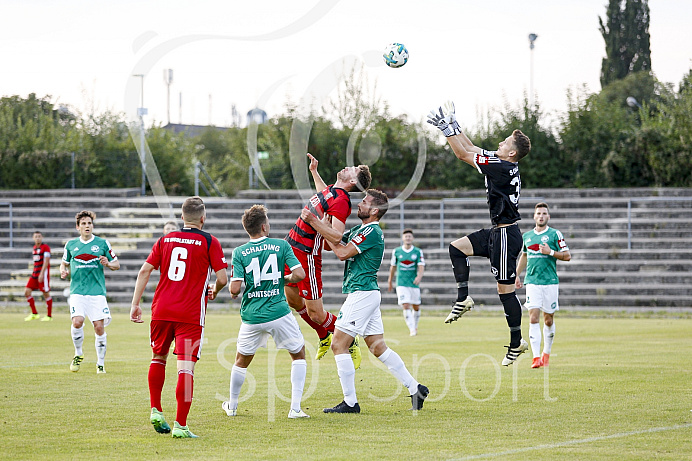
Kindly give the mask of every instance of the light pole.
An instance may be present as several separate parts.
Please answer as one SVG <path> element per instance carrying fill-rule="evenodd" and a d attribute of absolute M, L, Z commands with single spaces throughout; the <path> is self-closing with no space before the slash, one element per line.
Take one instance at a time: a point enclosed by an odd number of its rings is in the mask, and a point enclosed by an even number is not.
<path fill-rule="evenodd" d="M 141 132 L 140 137 L 140 145 L 142 170 L 141 191 L 142 196 L 146 196 L 146 167 L 145 144 L 145 132 L 143 116 L 147 114 L 147 110 L 144 106 L 144 74 L 136 74 L 132 76 L 141 78 L 141 104 L 137 111 L 140 121 L 140 128 Z"/>
<path fill-rule="evenodd" d="M 533 109 L 534 91 L 533 86 L 534 88 L 534 81 L 533 83 L 534 75 L 534 57 L 533 53 L 535 40 L 538 38 L 538 35 L 534 33 L 530 33 L 528 37 L 530 42 L 530 78 L 529 101 L 529 105 L 531 109 Z"/>
<path fill-rule="evenodd" d="M 170 118 L 170 87 L 173 81 L 173 69 L 164 69 L 164 81 L 167 86 L 167 123 L 169 124 L 171 123 Z"/>

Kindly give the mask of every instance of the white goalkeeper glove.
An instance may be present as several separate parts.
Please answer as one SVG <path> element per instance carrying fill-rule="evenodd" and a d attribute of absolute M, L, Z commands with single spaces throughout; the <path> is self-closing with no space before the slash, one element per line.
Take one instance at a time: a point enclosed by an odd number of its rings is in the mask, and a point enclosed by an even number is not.
<path fill-rule="evenodd" d="M 427 122 L 441 130 L 446 137 L 457 135 L 461 133 L 461 129 L 456 119 L 454 103 L 452 101 L 448 101 L 437 109 L 437 113 L 434 109 L 429 113 Z"/>

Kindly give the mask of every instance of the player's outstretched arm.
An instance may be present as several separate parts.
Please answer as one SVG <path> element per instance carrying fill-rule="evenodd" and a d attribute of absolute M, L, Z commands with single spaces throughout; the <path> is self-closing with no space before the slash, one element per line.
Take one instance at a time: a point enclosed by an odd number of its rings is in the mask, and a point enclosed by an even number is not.
<path fill-rule="evenodd" d="M 310 161 L 309 168 L 314 181 L 316 190 L 320 192 L 328 186 L 326 184 L 319 174 L 317 169 L 318 167 L 318 160 L 313 156 L 309 153 L 307 153 L 307 156 Z"/>
<path fill-rule="evenodd" d="M 135 287 L 131 304 L 130 320 L 135 323 L 143 323 L 141 317 L 142 313 L 140 303 L 143 294 L 150 277 L 151 273 L 154 269 L 154 266 L 147 262 L 145 262 L 140 269 L 135 285 Z"/>
<path fill-rule="evenodd" d="M 343 233 L 334 228 L 328 223 L 320 219 L 308 210 L 304 208 L 301 213 L 301 219 L 322 235 L 329 243 L 332 249 L 340 244 Z"/>

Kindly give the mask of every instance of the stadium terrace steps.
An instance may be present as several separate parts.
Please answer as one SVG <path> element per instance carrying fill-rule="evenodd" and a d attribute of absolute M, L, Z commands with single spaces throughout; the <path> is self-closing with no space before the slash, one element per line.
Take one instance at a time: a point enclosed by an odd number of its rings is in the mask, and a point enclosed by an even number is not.
<path fill-rule="evenodd" d="M 572 251 L 572 261 L 558 263 L 562 309 L 692 309 L 692 236 L 692 189 L 579 189 L 557 190 L 524 190 L 521 205 L 524 218 L 519 225 L 523 232 L 533 227 L 531 216 L 534 204 L 543 199 L 551 205 L 551 225 L 563 232 Z M 93 209 L 97 214 L 95 234 L 108 239 L 120 257 L 121 271 L 106 271 L 109 300 L 114 307 L 128 308 L 136 275 L 166 221 L 177 215 L 185 197 L 169 197 L 170 206 L 159 209 L 153 197 L 140 197 L 137 189 L 90 190 L 0 191 L 0 200 L 13 203 L 13 248 L 9 248 L 9 208 L 0 206 L 0 306 L 25 307 L 24 286 L 29 273 L 33 230 L 40 229 L 52 250 L 51 279 L 54 297 L 63 305 L 62 291 L 69 283 L 59 279 L 59 264 L 65 242 L 76 236 L 74 214 L 83 209 Z M 470 191 L 418 191 L 402 206 L 393 206 L 382 222 L 387 248 L 379 276 L 384 308 L 396 308 L 396 295 L 385 290 L 392 248 L 400 244 L 399 235 L 404 226 L 415 229 L 416 242 L 425 252 L 427 267 L 422 286 L 425 308 L 449 309 L 455 293 L 447 249 L 450 241 L 490 224 L 483 190 Z M 246 242 L 247 237 L 240 223 L 243 210 L 256 203 L 263 203 L 269 208 L 273 237 L 283 237 L 294 222 L 309 191 L 243 191 L 234 198 L 205 198 L 209 220 L 205 229 L 219 237 L 229 259 L 232 248 Z M 479 309 L 501 310 L 487 259 L 471 258 L 471 293 Z M 324 254 L 325 305 L 336 310 L 346 296 L 340 292 L 343 264 L 330 253 Z M 211 309 L 239 307 L 225 291 L 219 301 L 210 304 Z M 150 300 L 159 274 L 153 273 L 144 299 Z M 442 206 L 445 213 L 442 245 L 440 211 Z M 354 212 L 346 226 L 353 226 L 359 223 Z M 362 198 L 362 194 L 352 194 L 353 208 Z M 628 226 L 628 202 L 631 219 Z M 439 201 L 454 196 L 456 200 Z M 666 202 L 660 197 L 674 197 Z"/>

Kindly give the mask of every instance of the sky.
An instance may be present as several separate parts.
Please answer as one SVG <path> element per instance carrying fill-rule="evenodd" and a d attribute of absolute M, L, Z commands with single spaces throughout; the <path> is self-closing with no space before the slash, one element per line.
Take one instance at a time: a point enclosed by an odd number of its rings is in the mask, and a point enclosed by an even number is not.
<path fill-rule="evenodd" d="M 54 103 L 67 105 L 82 113 L 116 111 L 134 120 L 144 90 L 145 124 L 168 123 L 167 90 L 163 69 L 173 69 L 173 80 L 170 86 L 170 122 L 175 123 L 224 126 L 233 124 L 232 105 L 242 114 L 259 106 L 271 116 L 284 112 L 287 102 L 302 107 L 322 104 L 335 95 L 336 81 L 348 63 L 361 64 L 376 95 L 389 104 L 392 115 L 406 114 L 413 121 L 424 120 L 429 110 L 450 99 L 456 103 L 458 117 L 463 126 L 476 127 L 486 115 L 507 104 L 518 107 L 529 89 L 532 71 L 528 34 L 538 34 L 533 53 L 533 86 L 538 101 L 551 119 L 557 120 L 567 107 L 567 92 L 585 86 L 592 92 L 600 91 L 599 75 L 605 48 L 597 18 L 605 16 L 607 0 L 456 0 L 385 0 L 209 1 L 91 0 L 0 0 L 4 25 L 0 30 L 0 47 L 3 51 L 0 95 L 49 95 Z M 654 72 L 660 80 L 677 85 L 692 66 L 692 35 L 686 32 L 692 9 L 690 0 L 650 0 L 651 59 Z M 404 43 L 411 54 L 408 63 L 400 69 L 387 68 L 381 58 L 382 50 L 390 42 Z"/>

